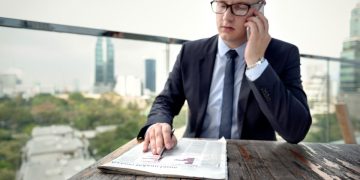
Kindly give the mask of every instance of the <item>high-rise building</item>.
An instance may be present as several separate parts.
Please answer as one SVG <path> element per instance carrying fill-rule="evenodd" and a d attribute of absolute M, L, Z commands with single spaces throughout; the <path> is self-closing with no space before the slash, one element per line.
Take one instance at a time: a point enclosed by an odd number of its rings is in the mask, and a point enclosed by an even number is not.
<path fill-rule="evenodd" d="M 341 57 L 349 59 L 360 62 L 360 3 L 358 3 L 351 13 L 350 28 L 350 37 L 344 41 L 343 46 L 343 50 L 341 54 Z M 342 63 L 340 69 L 340 91 L 342 94 L 345 93 L 360 92 L 360 68 L 351 64 Z"/>
<path fill-rule="evenodd" d="M 102 37 L 98 37 L 96 45 L 95 58 L 95 80 L 94 89 L 95 93 L 102 93 L 112 91 L 116 83 L 114 73 L 114 48 L 112 43 L 110 39 L 106 38 L 104 43 L 104 39 Z"/>
<path fill-rule="evenodd" d="M 154 59 L 146 59 L 145 62 L 145 89 L 147 89 L 151 91 L 151 92 L 155 92 L 156 90 L 156 60 Z"/>
<path fill-rule="evenodd" d="M 360 121 L 360 112 L 358 106 L 360 103 L 360 70 L 359 66 L 355 66 L 351 64 L 341 63 L 340 72 L 340 88 L 341 98 L 347 105 L 350 118 L 354 120 L 352 123 L 355 127 L 359 127 Z M 350 36 L 343 44 L 343 50 L 341 56 L 344 58 L 350 59 L 355 61 L 360 62 L 360 3 L 357 3 L 356 7 L 352 10 L 351 14 L 350 25 Z"/>

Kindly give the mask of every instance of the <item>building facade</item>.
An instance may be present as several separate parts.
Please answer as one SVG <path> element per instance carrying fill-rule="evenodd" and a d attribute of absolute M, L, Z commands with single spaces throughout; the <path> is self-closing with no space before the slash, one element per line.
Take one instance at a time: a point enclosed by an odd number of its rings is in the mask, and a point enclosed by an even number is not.
<path fill-rule="evenodd" d="M 122 96 L 139 97 L 143 95 L 142 88 L 143 90 L 142 83 L 142 82 L 140 78 L 133 76 L 118 76 L 116 86 L 114 90 L 117 93 Z"/>
<path fill-rule="evenodd" d="M 18 92 L 18 87 L 21 83 L 21 81 L 18 75 L 17 74 L 5 73 L 1 73 L 0 76 L 0 97 L 7 96 L 15 96 L 19 91 Z"/>
<path fill-rule="evenodd" d="M 360 112 L 358 106 L 360 103 L 360 67 L 358 66 L 346 63 L 341 63 L 340 72 L 340 94 L 341 100 L 345 102 L 348 108 L 349 115 L 352 122 L 353 128 L 354 126 L 355 131 L 359 129 L 360 125 Z M 360 3 L 358 3 L 351 13 L 350 26 L 350 37 L 344 41 L 343 46 L 343 50 L 340 57 L 355 61 L 360 62 Z"/>
<path fill-rule="evenodd" d="M 344 41 L 343 46 L 343 50 L 340 57 L 360 62 L 360 3 L 358 3 L 351 13 L 350 28 L 350 37 Z M 360 68 L 351 64 L 345 63 L 341 63 L 340 72 L 340 94 L 349 93 L 360 93 Z"/>
<path fill-rule="evenodd" d="M 94 92 L 97 93 L 103 93 L 113 91 L 115 84 L 116 84 L 114 72 L 114 66 L 115 62 L 114 57 L 114 47 L 109 37 L 104 39 L 100 37 L 97 40 L 95 52 L 95 77 Z"/>
<path fill-rule="evenodd" d="M 151 92 L 155 92 L 156 90 L 156 60 L 154 59 L 146 59 L 145 62 L 145 89 L 149 90 Z"/>

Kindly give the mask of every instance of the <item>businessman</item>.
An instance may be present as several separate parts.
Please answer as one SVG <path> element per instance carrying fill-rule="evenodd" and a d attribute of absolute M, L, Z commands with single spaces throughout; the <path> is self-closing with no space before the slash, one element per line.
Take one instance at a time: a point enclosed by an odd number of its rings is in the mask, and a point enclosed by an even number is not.
<path fill-rule="evenodd" d="M 144 140 L 143 151 L 151 150 L 153 154 L 159 154 L 162 148 L 171 149 L 176 145 L 176 137 L 171 135 L 173 117 L 178 114 L 186 99 L 189 107 L 189 118 L 184 137 L 205 138 L 249 139 L 254 140 L 276 140 L 275 131 L 289 143 L 297 143 L 303 140 L 308 131 L 312 121 L 307 103 L 307 99 L 301 84 L 299 51 L 296 46 L 271 37 L 268 32 L 269 26 L 267 19 L 259 10 L 265 4 L 265 0 L 215 0 L 211 2 L 212 11 L 216 14 L 216 21 L 218 34 L 209 38 L 184 43 L 162 92 L 156 97 L 148 117 L 148 121 L 140 131 L 138 135 L 138 140 Z"/>

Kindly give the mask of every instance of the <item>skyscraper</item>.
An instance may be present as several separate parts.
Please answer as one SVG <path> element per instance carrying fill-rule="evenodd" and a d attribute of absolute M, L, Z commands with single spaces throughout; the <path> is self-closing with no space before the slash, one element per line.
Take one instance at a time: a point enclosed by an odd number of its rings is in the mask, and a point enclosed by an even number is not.
<path fill-rule="evenodd" d="M 360 3 L 358 3 L 351 13 L 350 28 L 350 36 L 343 44 L 343 50 L 341 56 L 341 57 L 354 60 L 360 62 Z M 360 92 L 360 68 L 346 63 L 342 63 L 340 69 L 340 92 L 343 93 Z"/>
<path fill-rule="evenodd" d="M 147 89 L 151 91 L 151 92 L 155 92 L 156 88 L 156 60 L 154 59 L 146 59 L 145 62 L 145 89 Z"/>
<path fill-rule="evenodd" d="M 116 83 L 114 75 L 114 48 L 112 43 L 109 38 L 105 38 L 105 43 L 103 43 L 103 39 L 102 37 L 98 37 L 96 45 L 95 58 L 95 79 L 94 92 L 97 93 L 102 93 L 112 91 Z"/>
<path fill-rule="evenodd" d="M 360 103 L 360 70 L 359 66 L 355 66 L 351 64 L 341 63 L 340 72 L 340 92 L 341 98 L 347 105 L 350 118 L 353 119 L 352 124 L 356 127 L 360 127 L 360 112 L 358 107 Z M 358 3 L 351 13 L 350 28 L 350 36 L 343 44 L 343 50 L 341 55 L 343 58 L 347 58 L 355 61 L 360 62 L 360 3 Z"/>

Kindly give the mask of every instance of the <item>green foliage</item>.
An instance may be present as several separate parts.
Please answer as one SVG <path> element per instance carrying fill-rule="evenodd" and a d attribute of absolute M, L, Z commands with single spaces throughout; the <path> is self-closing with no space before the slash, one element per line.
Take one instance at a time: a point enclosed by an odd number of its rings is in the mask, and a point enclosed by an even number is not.
<path fill-rule="evenodd" d="M 360 132 L 360 117 L 350 117 L 350 121 L 352 125 L 353 131 L 356 132 Z"/>
<path fill-rule="evenodd" d="M 186 121 L 188 117 L 188 107 L 184 105 L 181 110 L 179 114 L 178 115 L 174 117 L 173 123 L 173 127 L 175 128 L 179 128 L 184 126 L 186 125 Z"/>
<path fill-rule="evenodd" d="M 97 135 L 95 138 L 90 141 L 90 151 L 92 154 L 96 159 L 100 159 L 101 158 L 125 144 L 132 139 L 136 137 L 138 132 L 144 123 L 144 118 L 143 116 L 142 120 L 137 120 L 135 119 L 129 120 L 119 125 L 117 129 L 115 131 L 107 132 Z"/>
<path fill-rule="evenodd" d="M 305 139 L 305 141 L 310 142 L 328 142 L 340 140 L 342 139 L 342 137 L 338 122 L 335 114 L 317 114 L 312 116 L 313 120 L 313 123 L 311 128 Z"/>
<path fill-rule="evenodd" d="M 25 140 L 23 139 L 13 139 L 15 140 L 5 141 L 1 141 L 0 144 L 0 169 L 12 169 L 14 170 L 19 167 L 20 163 L 21 155 L 21 149 L 25 142 Z"/>
<path fill-rule="evenodd" d="M 0 129 L 0 141 L 8 141 L 12 139 L 11 132 L 9 132 L 9 131 L 4 129 Z"/>
<path fill-rule="evenodd" d="M 4 169 L 0 168 L 0 180 L 10 180 L 15 179 L 15 174 L 16 172 L 12 170 L 8 169 Z"/>
<path fill-rule="evenodd" d="M 49 103 L 54 104 L 59 106 L 63 106 L 67 104 L 66 100 L 61 99 L 46 93 L 42 93 L 33 97 L 30 101 L 31 105 L 34 106 L 40 105 L 45 103 Z"/>
<path fill-rule="evenodd" d="M 77 92 L 73 93 L 72 92 L 69 96 L 69 101 L 80 102 L 85 102 L 86 100 L 86 99 L 81 93 Z"/>
<path fill-rule="evenodd" d="M 21 156 L 21 149 L 24 145 L 34 126 L 43 126 L 57 124 L 68 124 L 78 129 L 83 130 L 93 129 L 101 125 L 119 125 L 118 129 L 113 132 L 108 132 L 100 135 L 92 141 L 90 146 L 97 149 L 96 157 L 101 157 L 109 153 L 123 144 L 136 137 L 138 131 L 143 124 L 146 118 L 143 111 L 136 103 L 124 104 L 121 98 L 114 93 L 109 93 L 102 95 L 100 99 L 92 99 L 86 98 L 80 93 L 70 93 L 67 99 L 58 98 L 49 94 L 39 94 L 27 100 L 23 99 L 19 96 L 14 98 L 5 97 L 0 99 L 0 179 L 14 179 L 15 175 L 15 171 L 19 168 Z"/>
<path fill-rule="evenodd" d="M 29 110 L 28 106 L 24 100 L 19 100 L 18 98 L 12 99 L 5 98 L 7 99 L 2 99 L 0 102 L 0 128 L 11 129 L 16 131 L 20 131 L 24 124 L 28 123 L 32 121 L 32 117 L 29 111 Z"/>
<path fill-rule="evenodd" d="M 45 95 L 39 95 L 34 97 L 31 101 L 31 113 L 36 124 L 47 125 L 63 123 L 67 123 L 65 119 L 64 118 L 62 113 L 66 111 L 67 103 L 63 100 L 49 95 L 43 94 Z"/>

